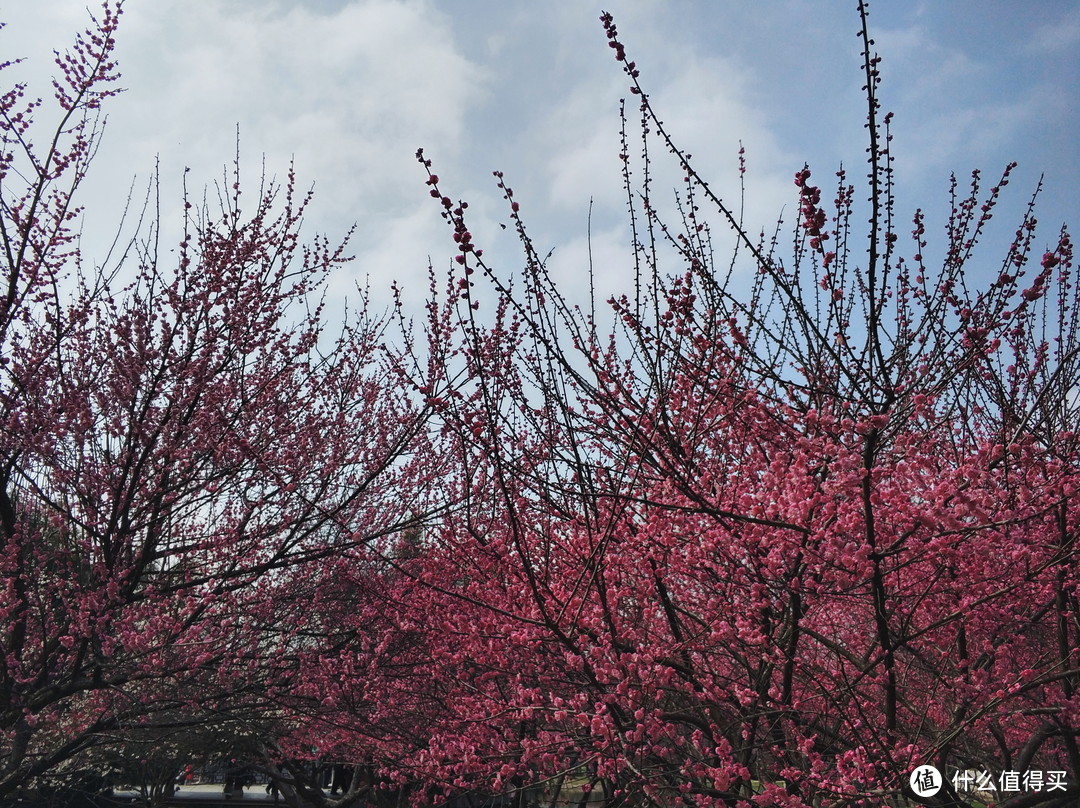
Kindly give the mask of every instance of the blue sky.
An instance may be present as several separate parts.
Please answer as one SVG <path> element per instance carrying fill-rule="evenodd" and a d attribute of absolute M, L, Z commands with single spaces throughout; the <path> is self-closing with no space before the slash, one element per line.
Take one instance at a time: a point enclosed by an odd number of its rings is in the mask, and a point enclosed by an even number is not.
<path fill-rule="evenodd" d="M 105 141 L 84 192 L 86 249 L 93 261 L 115 228 L 132 178 L 142 188 L 160 157 L 166 233 L 177 227 L 181 176 L 196 188 L 218 179 L 231 159 L 239 126 L 244 174 L 253 193 L 264 159 L 268 174 L 283 177 L 292 158 L 302 183 L 316 186 L 307 232 L 339 237 L 355 222 L 354 263 L 330 282 L 332 300 L 365 281 L 381 303 L 393 279 L 401 282 L 411 305 L 425 297 L 428 258 L 442 269 L 454 248 L 412 155 L 423 145 L 449 193 L 470 201 L 475 241 L 500 265 L 512 270 L 520 261 L 501 197 L 490 172 L 504 170 L 541 250 L 553 249 L 552 269 L 570 288 L 583 277 L 589 199 L 593 199 L 593 251 L 605 291 L 620 291 L 629 262 L 618 154 L 618 104 L 628 87 L 596 20 L 602 7 L 579 2 L 508 2 L 504 0 L 128 0 L 119 37 L 119 59 L 127 93 L 111 102 Z M 795 206 L 793 175 L 805 162 L 825 181 L 841 162 L 861 178 L 865 137 L 855 2 L 708 0 L 609 0 L 620 34 L 666 124 L 705 174 L 729 195 L 737 187 L 737 143 L 748 149 L 748 222 L 769 228 L 782 209 Z M 907 221 L 916 205 L 932 211 L 931 234 L 942 232 L 948 175 L 983 168 L 989 183 L 1008 160 L 1020 161 L 1002 221 L 1011 226 L 1041 174 L 1047 178 L 1040 209 L 1046 243 L 1063 221 L 1080 222 L 1080 75 L 1080 3 L 1059 1 L 955 0 L 948 2 L 879 1 L 871 6 L 871 20 L 884 71 L 883 106 L 893 112 L 901 217 Z M 64 48 L 88 17 L 84 0 L 0 1 L 0 17 L 11 24 L 0 35 L 2 58 L 28 57 L 18 71 L 38 94 L 48 93 L 52 48 Z"/>

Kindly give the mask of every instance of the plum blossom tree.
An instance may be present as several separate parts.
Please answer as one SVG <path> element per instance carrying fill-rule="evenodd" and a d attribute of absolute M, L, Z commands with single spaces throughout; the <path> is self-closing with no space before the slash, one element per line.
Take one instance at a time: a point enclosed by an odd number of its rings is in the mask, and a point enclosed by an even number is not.
<path fill-rule="evenodd" d="M 86 268 L 79 255 L 77 195 L 102 133 L 99 109 L 117 90 L 113 52 L 121 5 L 108 3 L 67 53 L 59 54 L 53 101 L 25 100 L 26 87 L 17 84 L 0 99 L 0 241 L 3 276 L 0 327 L 0 800 L 91 748 L 169 726 L 271 715 L 277 668 L 269 662 L 296 647 L 296 629 L 282 622 L 271 601 L 291 569 L 308 567 L 408 525 L 423 515 L 423 496 L 407 496 L 424 464 L 427 409 L 413 404 L 383 343 L 385 324 L 359 310 L 335 338 L 323 332 L 321 305 L 312 302 L 326 273 L 349 258 L 324 238 L 304 247 L 298 233 L 309 196 L 298 192 L 292 172 L 282 185 L 266 180 L 242 211 L 239 160 L 215 206 L 185 200 L 184 236 L 176 252 L 159 251 L 159 223 L 150 220 L 111 268 Z"/>
<path fill-rule="evenodd" d="M 598 793 L 609 806 L 907 806 L 910 770 L 930 762 L 947 775 L 985 769 L 1004 805 L 1073 805 L 1080 776 L 1080 596 L 1076 557 L 1080 357 L 1072 240 L 1064 229 L 1045 242 L 1029 204 L 1004 255 L 988 266 L 980 251 L 1013 168 L 988 190 L 954 181 L 940 268 L 922 212 L 904 224 L 895 205 L 890 119 L 879 106 L 879 63 L 859 4 L 869 139 L 865 202 L 842 170 L 831 202 L 807 166 L 794 173 L 799 212 L 790 246 L 754 233 L 698 172 L 662 123 L 609 14 L 601 20 L 639 108 L 641 160 L 625 113 L 620 152 L 632 233 L 633 288 L 610 301 L 611 327 L 555 286 L 527 233 L 515 192 L 497 175 L 525 254 L 524 272 L 514 281 L 487 264 L 467 225 L 467 205 L 445 195 L 427 157 L 419 155 L 457 246 L 445 290 L 433 276 L 425 341 L 387 349 L 384 322 L 361 311 L 332 339 L 312 295 L 346 252 L 324 240 L 302 247 L 298 232 L 307 201 L 293 180 L 265 182 L 249 205 L 235 167 L 213 206 L 188 201 L 178 252 L 161 253 L 153 220 L 112 269 L 82 266 L 76 196 L 101 133 L 97 111 L 116 89 L 112 49 L 120 8 L 109 5 L 58 63 L 55 123 L 35 146 L 45 102 L 25 102 L 23 86 L 0 97 L 0 239 L 5 283 L 0 330 L 0 800 L 64 765 L 206 722 L 261 731 L 257 742 L 289 801 L 339 806 L 385 795 L 435 805 L 460 792 L 507 792 L 524 805 L 527 787 L 547 782 L 555 795 Z M 652 197 L 653 160 L 666 152 L 687 180 L 671 215 Z M 344 796 L 330 800 L 311 777 L 312 760 L 350 763 L 354 777 Z M 931 805 L 975 806 L 975 793 L 946 781 Z"/>
<path fill-rule="evenodd" d="M 445 789 L 513 791 L 543 778 L 601 791 L 608 805 L 819 806 L 908 805 L 910 771 L 931 762 L 947 776 L 931 805 L 981 805 L 951 774 L 984 770 L 1002 805 L 1069 805 L 1080 787 L 1080 607 L 1076 555 L 1080 357 L 1072 241 L 1064 228 L 1043 243 L 1031 200 L 1004 255 L 988 262 L 979 251 L 1014 166 L 986 191 L 977 172 L 965 192 L 954 178 L 941 267 L 930 265 L 931 236 L 921 210 L 906 225 L 895 207 L 890 118 L 879 105 L 879 67 L 862 2 L 859 9 L 869 139 L 865 206 L 845 170 L 837 173 L 831 203 L 807 166 L 794 173 L 800 211 L 790 251 L 744 227 L 740 211 L 719 197 L 663 125 L 609 14 L 602 17 L 607 39 L 639 102 L 642 161 L 634 160 L 625 114 L 621 154 L 631 219 L 635 289 L 609 301 L 615 324 L 609 332 L 554 284 L 527 233 L 516 196 L 497 172 L 525 253 L 524 271 L 513 281 L 487 264 L 468 227 L 466 205 L 445 195 L 426 155 L 417 153 L 456 243 L 455 270 L 428 310 L 435 365 L 418 363 L 414 383 L 438 411 L 456 448 L 455 508 L 429 528 L 422 557 L 398 566 L 398 619 L 426 633 L 403 667 L 370 670 L 364 690 L 379 676 L 383 709 L 424 716 L 425 737 L 412 744 L 378 738 L 388 771 Z M 650 192 L 651 161 L 666 150 L 687 178 L 674 217 L 664 216 Z"/>

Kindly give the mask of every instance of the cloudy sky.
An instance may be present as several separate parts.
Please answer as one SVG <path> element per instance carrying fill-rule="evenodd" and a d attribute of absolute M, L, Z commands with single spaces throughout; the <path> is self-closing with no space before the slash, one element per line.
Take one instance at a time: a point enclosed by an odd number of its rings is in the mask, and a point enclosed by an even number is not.
<path fill-rule="evenodd" d="M 618 105 L 628 88 L 597 21 L 601 7 L 582 2 L 455 0 L 127 0 L 117 50 L 126 93 L 110 102 L 106 137 L 85 190 L 87 249 L 93 258 L 117 224 L 132 179 L 142 188 L 160 158 L 166 225 L 176 221 L 182 173 L 194 187 L 215 182 L 231 159 L 239 127 L 243 172 L 253 193 L 264 161 L 267 173 L 282 178 L 292 158 L 302 183 L 317 190 L 307 230 L 339 238 L 355 223 L 354 263 L 330 283 L 333 297 L 366 282 L 379 302 L 396 278 L 413 304 L 425 296 L 428 259 L 443 269 L 454 248 L 412 155 L 424 146 L 447 193 L 470 201 L 476 243 L 508 270 L 520 262 L 501 197 L 490 172 L 504 170 L 542 251 L 553 250 L 552 269 L 570 285 L 582 279 L 590 198 L 594 254 L 604 288 L 617 292 L 628 266 L 618 155 Z M 841 162 L 860 178 L 865 144 L 855 1 L 607 0 L 624 42 L 665 122 L 705 175 L 729 195 L 737 186 L 737 144 L 748 149 L 748 221 L 765 228 L 794 200 L 793 174 L 806 162 L 826 181 Z M 1006 208 L 1017 216 L 1041 174 L 1046 176 L 1040 214 L 1047 243 L 1063 220 L 1080 224 L 1080 74 L 1080 5 L 1074 0 L 880 0 L 872 6 L 872 24 L 885 75 L 883 106 L 895 112 L 895 148 L 903 217 L 919 204 L 936 214 L 940 234 L 949 172 L 965 177 L 978 166 L 991 178 L 1011 159 L 1021 163 Z M 52 55 L 88 20 L 85 0 L 0 1 L 0 57 L 28 59 L 8 74 L 30 80 L 32 93 L 47 94 Z"/>

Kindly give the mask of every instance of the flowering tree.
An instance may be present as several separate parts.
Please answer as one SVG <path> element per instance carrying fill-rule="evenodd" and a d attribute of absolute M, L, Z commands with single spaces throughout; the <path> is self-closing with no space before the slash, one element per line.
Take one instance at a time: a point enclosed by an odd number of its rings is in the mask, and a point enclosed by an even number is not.
<path fill-rule="evenodd" d="M 640 103 L 643 164 L 634 162 L 624 120 L 622 152 L 633 239 L 634 291 L 610 301 L 615 325 L 609 332 L 554 286 L 526 231 L 514 193 L 497 173 L 524 248 L 526 266 L 515 286 L 486 263 L 468 228 L 466 206 L 445 196 L 430 161 L 418 154 L 458 249 L 444 302 L 432 301 L 427 333 L 440 347 L 414 380 L 456 442 L 455 509 L 429 530 L 422 558 L 399 569 L 413 582 L 396 589 L 403 616 L 427 632 L 422 650 L 384 688 L 398 695 L 425 681 L 427 739 L 385 756 L 401 775 L 452 789 L 513 790 L 543 778 L 564 784 L 572 771 L 612 804 L 746 806 L 905 805 L 909 773 L 931 762 L 947 774 L 985 769 L 996 786 L 1038 769 L 1047 784 L 999 787 L 1002 805 L 1072 805 L 1080 775 L 1080 659 L 1076 513 L 1079 351 L 1071 237 L 1063 230 L 1041 247 L 1030 205 L 1005 255 L 976 267 L 976 253 L 1013 167 L 987 192 L 976 173 L 967 192 L 954 181 L 942 266 L 929 266 L 930 236 L 921 210 L 905 225 L 894 205 L 890 118 L 879 106 L 879 64 L 860 3 L 868 140 L 866 229 L 854 185 L 841 170 L 831 204 L 806 166 L 794 174 L 800 210 L 790 256 L 744 227 L 740 213 L 716 195 L 660 121 L 609 15 L 602 18 L 609 42 Z M 663 216 L 648 191 L 656 138 L 687 176 L 674 222 Z M 946 782 L 931 804 L 974 805 L 974 793 Z M 480 278 L 497 299 L 485 321 Z M 729 263 L 715 257 L 730 236 Z"/>
<path fill-rule="evenodd" d="M 842 171 L 831 203 L 807 166 L 794 173 L 800 209 L 790 253 L 744 227 L 740 211 L 720 199 L 663 127 L 609 15 L 602 17 L 609 44 L 640 102 L 642 161 L 634 158 L 626 115 L 620 152 L 631 217 L 634 288 L 610 301 L 611 328 L 555 287 L 530 241 L 513 191 L 498 174 L 527 259 L 516 285 L 487 265 L 467 226 L 467 205 L 445 196 L 426 156 L 419 155 L 458 248 L 445 292 L 433 278 L 425 338 L 395 354 L 383 346 L 385 324 L 360 312 L 335 339 L 322 333 L 320 308 L 306 308 L 324 275 L 347 257 L 324 240 L 302 248 L 298 232 L 307 197 L 267 182 L 244 212 L 238 167 L 214 207 L 188 203 L 179 250 L 167 261 L 152 222 L 113 270 L 84 268 L 78 251 L 76 194 L 99 140 L 98 109 L 114 91 L 113 38 L 120 12 L 110 5 L 58 64 L 56 121 L 39 149 L 31 138 L 46 107 L 15 88 L 0 100 L 0 239 L 5 283 L 0 325 L 0 798 L 62 766 L 206 723 L 238 728 L 291 800 L 346 804 L 386 788 L 426 805 L 460 791 L 510 791 L 522 805 L 528 785 L 600 793 L 609 805 L 823 806 L 906 805 L 911 769 L 930 762 L 947 774 L 987 769 L 1007 806 L 1073 804 L 1080 774 L 1080 611 L 1076 550 L 1078 336 L 1071 238 L 1064 230 L 1043 245 L 1030 206 L 992 272 L 976 271 L 977 250 L 1012 169 L 991 189 L 954 183 L 941 268 L 929 266 L 929 232 L 921 211 L 904 224 L 894 206 L 890 119 L 878 106 L 879 66 L 860 5 L 869 140 L 866 207 Z M 663 215 L 650 193 L 657 138 L 687 179 L 674 215 Z M 353 775 L 343 798 L 330 801 L 311 776 L 313 761 L 349 764 Z M 946 782 L 931 804 L 975 805 L 973 793 Z M 1005 786 L 1034 770 L 1048 774 L 1042 788 Z"/>
<path fill-rule="evenodd" d="M 384 325 L 360 311 L 335 339 L 322 333 L 321 307 L 307 305 L 325 274 L 348 258 L 325 240 L 301 247 L 298 232 L 308 198 L 297 193 L 292 173 L 282 187 L 267 181 L 242 213 L 238 165 L 216 209 L 187 202 L 182 241 L 175 253 L 159 253 L 157 223 L 142 231 L 113 269 L 86 268 L 79 259 L 77 194 L 101 134 L 98 109 L 116 90 L 117 69 L 111 57 L 121 8 L 106 3 L 100 16 L 58 61 L 54 104 L 24 100 L 25 87 L 17 85 L 0 99 L 0 242 L 4 283 L 0 309 L 0 768 L 0 799 L 92 747 L 191 723 L 265 719 L 274 709 L 276 658 L 296 648 L 296 628 L 282 621 L 272 602 L 290 569 L 308 567 L 407 525 L 423 515 L 424 497 L 408 495 L 419 471 L 426 412 L 401 391 L 393 360 L 382 344 Z M 51 107 L 58 117 L 50 130 L 39 122 Z"/>

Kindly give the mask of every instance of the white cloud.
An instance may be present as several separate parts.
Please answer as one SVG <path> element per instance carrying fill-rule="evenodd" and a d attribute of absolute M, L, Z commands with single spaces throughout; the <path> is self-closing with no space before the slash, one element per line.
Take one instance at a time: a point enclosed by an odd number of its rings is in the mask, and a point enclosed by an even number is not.
<path fill-rule="evenodd" d="M 1050 23 L 1039 25 L 1036 29 L 1033 36 L 1025 42 L 1025 51 L 1036 56 L 1056 55 L 1066 58 L 1074 54 L 1080 42 L 1080 7 L 1073 6 L 1067 9 L 1061 18 Z"/>
<path fill-rule="evenodd" d="M 409 228 L 434 214 L 414 154 L 419 145 L 437 146 L 444 161 L 457 160 L 473 126 L 473 110 L 485 96 L 489 73 L 459 49 L 446 15 L 433 3 L 420 0 L 357 0 L 330 8 L 294 3 L 191 3 L 163 0 L 150 4 L 127 4 L 121 25 L 118 54 L 126 92 L 110 104 L 108 130 L 83 198 L 94 200 L 87 210 L 85 248 L 100 257 L 116 226 L 131 177 L 138 174 L 141 189 L 160 158 L 165 241 L 179 239 L 181 177 L 185 176 L 196 198 L 231 168 L 239 128 L 242 179 L 249 205 L 253 200 L 263 162 L 268 175 L 283 181 L 292 160 L 302 189 L 314 183 L 317 194 L 308 221 L 335 240 L 357 222 L 355 274 L 424 276 L 427 250 L 412 247 L 433 235 L 431 227 L 407 234 Z M 47 90 L 48 53 L 88 20 L 82 2 L 45 3 L 41 18 L 19 13 L 11 26 L 27 37 L 19 42 L 35 55 L 34 88 Z M 375 277 L 372 291 L 385 294 L 391 277 Z"/>
<path fill-rule="evenodd" d="M 374 0 L 349 4 L 332 14 L 319 14 L 297 5 L 280 14 L 258 7 L 229 5 L 159 3 L 144 13 L 129 49 L 140 64 L 155 63 L 156 69 L 133 76 L 139 101 L 156 114 L 128 124 L 136 127 L 143 154 L 164 150 L 181 152 L 185 161 L 218 165 L 230 152 L 234 124 L 240 124 L 242 149 L 249 154 L 265 153 L 271 166 L 279 170 L 294 156 L 301 176 L 323 178 L 329 198 L 322 201 L 335 206 L 355 204 L 359 198 L 384 193 L 408 170 L 413 170 L 412 155 L 418 143 L 436 141 L 452 151 L 458 149 L 465 134 L 468 109 L 482 96 L 483 71 L 456 51 L 444 17 L 426 4 Z"/>
<path fill-rule="evenodd" d="M 594 256 L 617 275 L 630 258 L 618 157 L 617 99 L 625 95 L 636 118 L 626 80 L 606 48 L 595 10 L 572 4 L 509 4 L 496 0 L 447 3 L 434 0 L 159 0 L 127 4 L 118 42 L 127 93 L 109 106 L 110 129 L 88 184 L 87 240 L 111 234 L 132 174 L 146 178 L 160 154 L 166 225 L 176 221 L 183 166 L 196 193 L 231 163 L 237 123 L 249 198 L 264 154 L 268 173 L 282 179 L 293 157 L 302 187 L 315 182 L 316 199 L 308 217 L 311 228 L 337 239 L 355 221 L 357 262 L 331 285 L 340 291 L 370 273 L 373 296 L 382 294 L 394 276 L 425 295 L 427 256 L 441 268 L 454 249 L 412 154 L 424 145 L 449 195 L 469 199 L 475 239 L 501 267 L 521 264 L 511 233 L 496 228 L 508 215 L 489 172 L 504 169 L 542 251 L 555 247 L 554 269 L 579 282 L 589 200 L 593 199 Z M 807 160 L 831 195 L 831 173 L 843 156 L 853 181 L 862 181 L 865 140 L 859 96 L 858 46 L 852 13 L 780 1 L 770 13 L 735 2 L 691 2 L 678 14 L 660 0 L 612 0 L 611 9 L 658 111 L 672 135 L 729 204 L 738 204 L 738 142 L 747 146 L 747 223 L 751 230 L 770 229 L 781 208 L 795 203 L 791 174 Z M 1050 110 L 1060 118 L 1054 131 L 1067 132 L 1073 117 L 1047 80 L 986 90 L 1004 79 L 993 58 L 962 46 L 963 25 L 950 32 L 941 27 L 942 14 L 962 21 L 965 6 L 951 13 L 926 5 L 927 11 L 883 9 L 877 47 L 885 57 L 885 106 L 897 111 L 895 147 L 902 186 L 939 193 L 949 168 L 964 170 L 1011 146 Z M 85 0 L 9 4 L 0 13 L 13 24 L 0 38 L 8 52 L 31 55 L 39 75 L 49 73 L 51 52 L 86 22 Z M 682 174 L 656 142 L 655 199 L 666 206 Z M 1072 26 L 1056 25 L 1031 40 L 1068 69 Z"/>

